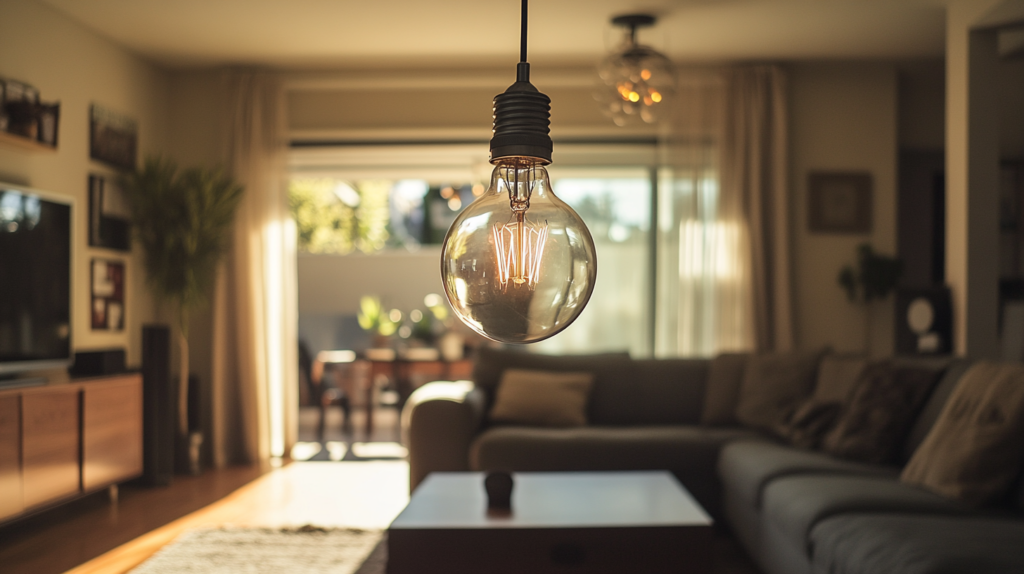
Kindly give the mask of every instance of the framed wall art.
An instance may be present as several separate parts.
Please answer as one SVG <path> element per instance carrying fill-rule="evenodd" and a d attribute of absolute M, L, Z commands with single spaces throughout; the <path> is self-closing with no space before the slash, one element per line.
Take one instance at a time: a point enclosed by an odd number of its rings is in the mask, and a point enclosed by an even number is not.
<path fill-rule="evenodd" d="M 124 330 L 125 320 L 125 265 L 123 261 L 94 258 L 91 263 L 91 329 L 96 330 L 103 330 L 120 331 Z"/>
<path fill-rule="evenodd" d="M 839 233 L 860 234 L 869 233 L 872 228 L 872 192 L 873 183 L 871 174 L 867 172 L 810 172 L 808 182 L 808 227 L 811 232 L 820 233 Z"/>
<path fill-rule="evenodd" d="M 89 176 L 89 224 L 88 229 L 90 246 L 125 251 L 130 251 L 130 216 L 126 200 L 117 185 L 108 177 L 93 174 Z"/>
<path fill-rule="evenodd" d="M 135 120 L 92 103 L 90 110 L 90 158 L 107 164 L 118 169 L 127 170 L 133 170 L 136 166 L 138 131 L 138 126 Z"/>

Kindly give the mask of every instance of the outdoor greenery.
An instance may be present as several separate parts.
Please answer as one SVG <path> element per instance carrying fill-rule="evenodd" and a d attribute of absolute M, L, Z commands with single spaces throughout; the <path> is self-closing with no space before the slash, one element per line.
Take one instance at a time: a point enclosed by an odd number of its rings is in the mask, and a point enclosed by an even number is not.
<path fill-rule="evenodd" d="M 296 178 L 291 181 L 289 192 L 289 207 L 298 229 L 298 249 L 303 252 L 345 254 L 354 252 L 373 253 L 384 248 L 390 235 L 388 230 L 391 181 L 361 181 L 350 187 L 332 178 Z"/>

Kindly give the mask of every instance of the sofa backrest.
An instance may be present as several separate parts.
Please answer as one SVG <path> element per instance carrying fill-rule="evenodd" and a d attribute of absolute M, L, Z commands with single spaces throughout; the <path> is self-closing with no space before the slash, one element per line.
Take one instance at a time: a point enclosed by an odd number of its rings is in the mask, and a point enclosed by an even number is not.
<path fill-rule="evenodd" d="M 476 350 L 473 372 L 473 380 L 476 386 L 487 391 L 489 403 L 493 403 L 495 391 L 502 378 L 504 371 L 509 368 L 561 372 L 586 372 L 594 374 L 594 385 L 592 395 L 599 388 L 609 385 L 611 381 L 628 375 L 632 361 L 627 351 L 619 352 L 579 355 L 551 355 L 528 353 L 524 351 L 482 347 Z"/>
<path fill-rule="evenodd" d="M 619 352 L 583 355 L 546 355 L 486 347 L 478 349 L 472 377 L 476 386 L 488 391 L 489 401 L 493 401 L 494 393 L 506 369 L 511 368 L 563 372 L 590 372 L 595 376 L 588 406 L 588 423 L 595 425 L 616 425 L 699 424 L 710 360 L 704 359 L 654 359 L 632 360 L 627 352 Z"/>
<path fill-rule="evenodd" d="M 908 461 L 915 451 L 919 447 L 934 424 L 955 387 L 961 377 L 973 362 L 967 359 L 958 358 L 956 359 L 932 359 L 936 361 L 947 360 L 948 364 L 942 377 L 933 389 L 914 422 L 907 436 L 902 455 L 902 463 Z M 899 359 L 903 361 L 908 361 L 908 359 Z"/>
<path fill-rule="evenodd" d="M 589 410 L 591 424 L 604 425 L 650 425 L 699 424 L 710 362 L 706 359 L 642 359 L 632 360 L 628 370 L 614 376 L 605 377 L 596 383 L 591 395 Z"/>

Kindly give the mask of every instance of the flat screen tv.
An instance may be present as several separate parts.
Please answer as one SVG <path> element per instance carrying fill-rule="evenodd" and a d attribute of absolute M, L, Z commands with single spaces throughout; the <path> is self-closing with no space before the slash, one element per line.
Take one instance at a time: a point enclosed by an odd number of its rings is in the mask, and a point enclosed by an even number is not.
<path fill-rule="evenodd" d="M 70 199 L 23 187 L 0 183 L 0 379 L 9 378 L 17 373 L 30 370 L 65 367 L 71 363 L 72 223 L 72 203 Z"/>

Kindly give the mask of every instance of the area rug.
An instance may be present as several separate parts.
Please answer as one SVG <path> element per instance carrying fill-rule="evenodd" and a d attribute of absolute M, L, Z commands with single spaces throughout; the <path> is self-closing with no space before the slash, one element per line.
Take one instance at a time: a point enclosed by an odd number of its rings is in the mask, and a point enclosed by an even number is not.
<path fill-rule="evenodd" d="M 235 528 L 201 529 L 186 532 L 134 569 L 131 574 L 382 574 L 385 570 L 386 556 L 383 546 L 381 531 L 343 528 L 324 528 L 305 526 L 296 528 Z"/>

